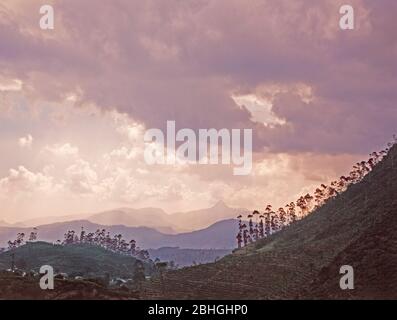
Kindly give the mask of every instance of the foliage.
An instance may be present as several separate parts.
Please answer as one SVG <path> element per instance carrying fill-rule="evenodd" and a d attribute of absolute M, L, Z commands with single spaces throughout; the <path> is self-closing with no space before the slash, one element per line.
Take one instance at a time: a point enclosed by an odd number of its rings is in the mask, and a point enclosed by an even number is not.
<path fill-rule="evenodd" d="M 379 163 L 388 153 L 391 147 L 397 143 L 397 136 L 394 135 L 394 142 L 388 143 L 387 147 L 379 152 L 372 152 L 369 156 L 368 160 L 359 162 L 355 164 L 350 172 L 347 176 L 342 176 L 337 180 L 333 181 L 328 185 L 322 184 L 311 194 L 307 194 L 300 197 L 295 201 L 285 205 L 285 207 L 274 210 L 271 204 L 267 204 L 263 213 L 256 210 L 247 215 L 248 225 L 242 220 L 242 215 L 237 216 L 239 229 L 236 239 L 238 248 L 245 246 L 262 238 L 265 238 L 291 224 L 303 218 L 314 211 L 346 190 L 350 185 L 358 183 Z"/>

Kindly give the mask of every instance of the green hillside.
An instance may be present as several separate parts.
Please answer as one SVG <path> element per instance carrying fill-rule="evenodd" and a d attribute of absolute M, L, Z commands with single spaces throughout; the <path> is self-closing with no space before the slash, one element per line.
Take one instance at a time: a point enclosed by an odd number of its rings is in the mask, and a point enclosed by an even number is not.
<path fill-rule="evenodd" d="M 305 298 L 397 298 L 397 231 L 397 146 L 394 146 L 387 156 L 360 182 L 351 186 L 344 192 L 328 202 L 308 216 L 277 233 L 235 252 L 214 263 L 167 272 L 160 283 L 160 279 L 154 279 L 146 289 L 146 298 L 197 299 L 282 299 Z M 356 283 L 355 289 L 343 291 L 339 288 L 339 269 L 344 263 L 354 267 Z"/>
<path fill-rule="evenodd" d="M 127 278 L 132 278 L 138 261 L 136 258 L 111 252 L 101 247 L 83 244 L 77 244 L 64 246 L 51 244 L 44 242 L 27 243 L 27 244 L 11 251 L 0 254 L 0 269 L 6 269 L 11 268 L 12 254 L 14 254 L 16 267 L 23 270 L 33 270 L 38 271 L 42 265 L 51 265 L 56 273 L 65 273 L 71 276 L 98 277 L 103 277 L 107 275 L 112 278 L 116 277 Z M 152 274 L 152 266 L 145 262 L 144 265 L 146 274 Z"/>

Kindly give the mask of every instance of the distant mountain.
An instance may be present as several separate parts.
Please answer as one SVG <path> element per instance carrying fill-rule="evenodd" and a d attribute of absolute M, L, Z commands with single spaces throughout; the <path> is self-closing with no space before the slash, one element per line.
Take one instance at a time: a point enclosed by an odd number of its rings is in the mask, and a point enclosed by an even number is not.
<path fill-rule="evenodd" d="M 109 226 L 98 224 L 85 220 L 80 220 L 43 225 L 38 227 L 39 240 L 50 242 L 54 242 L 63 239 L 65 233 L 69 230 L 74 230 L 79 233 L 82 226 L 88 232 L 93 232 L 98 229 L 106 229 L 112 234 L 122 234 L 125 239 L 135 239 L 141 248 L 158 248 L 166 246 L 194 249 L 232 249 L 235 245 L 235 235 L 237 232 L 237 224 L 236 220 L 230 219 L 222 221 L 216 223 L 207 228 L 192 232 L 176 234 L 164 234 L 152 228 L 144 227 L 130 227 L 122 225 L 115 225 Z M 10 227 L 0 227 L 0 246 L 6 246 L 7 241 L 16 237 L 17 233 L 22 232 L 28 235 L 31 231 L 31 228 Z"/>
<path fill-rule="evenodd" d="M 186 233 L 182 233 L 175 235 L 168 235 L 164 241 L 164 246 L 177 246 L 182 248 L 199 249 L 230 249 L 235 247 L 235 237 L 238 231 L 238 227 L 237 220 L 233 219 L 220 221 L 204 229 Z"/>
<path fill-rule="evenodd" d="M 143 226 L 156 229 L 161 232 L 171 234 L 176 233 L 175 227 L 178 229 L 173 223 L 167 213 L 161 209 L 155 208 L 144 208 L 140 209 L 120 208 L 121 209 L 111 210 L 87 216 L 87 220 L 92 222 L 104 225 L 113 225 L 118 224 L 133 227 L 139 227 Z"/>
<path fill-rule="evenodd" d="M 164 233 L 173 234 L 180 232 L 187 232 L 206 228 L 213 224 L 222 220 L 234 218 L 242 212 L 247 212 L 247 209 L 237 209 L 228 207 L 222 200 L 214 206 L 209 208 L 185 212 L 181 212 L 169 214 L 161 209 L 155 208 L 132 209 L 128 208 L 124 208 L 95 214 L 87 217 L 87 220 L 100 224 L 109 225 L 119 224 L 136 227 L 143 226 L 154 228 Z"/>
<path fill-rule="evenodd" d="M 1 226 L 4 227 L 23 227 L 23 225 L 19 223 L 12 224 L 7 222 L 3 220 L 0 220 L 0 228 Z"/>
<path fill-rule="evenodd" d="M 170 215 L 171 218 L 174 223 L 182 228 L 189 229 L 192 231 L 208 227 L 217 222 L 228 219 L 234 219 L 240 214 L 244 212 L 248 212 L 250 210 L 239 208 L 232 208 L 227 206 L 223 201 L 219 201 L 217 204 L 209 208 L 191 211 L 174 213 Z"/>
<path fill-rule="evenodd" d="M 83 220 L 92 214 L 77 214 L 75 215 L 53 216 L 43 217 L 24 220 L 10 226 L 29 227 L 34 227 L 42 225 L 57 223 L 69 221 L 79 220 Z"/>
<path fill-rule="evenodd" d="M 183 232 L 189 232 L 206 228 L 217 222 L 227 219 L 232 219 L 244 212 L 248 212 L 248 209 L 232 208 L 228 207 L 223 201 L 220 201 L 212 207 L 198 210 L 168 214 L 164 210 L 157 208 L 144 208 L 140 209 L 122 208 L 102 212 L 93 214 L 87 214 L 71 215 L 56 217 L 46 217 L 28 220 L 18 223 L 18 226 L 31 227 L 42 225 L 79 220 L 85 220 L 102 225 L 124 225 L 130 227 L 148 227 L 167 234 L 175 234 Z M 8 226 L 17 226 L 15 225 L 5 225 Z"/>
<path fill-rule="evenodd" d="M 0 226 L 6 226 L 6 227 L 11 225 L 3 220 L 0 220 Z"/>

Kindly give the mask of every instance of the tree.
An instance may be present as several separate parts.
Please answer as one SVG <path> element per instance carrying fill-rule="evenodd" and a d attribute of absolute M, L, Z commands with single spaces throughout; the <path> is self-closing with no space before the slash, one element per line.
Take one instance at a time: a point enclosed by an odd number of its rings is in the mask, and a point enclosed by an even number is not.
<path fill-rule="evenodd" d="M 265 218 L 264 232 L 265 236 L 269 236 L 271 233 L 272 228 L 271 227 L 271 220 L 272 212 L 270 208 L 270 211 L 266 209 L 264 214 Z"/>
<path fill-rule="evenodd" d="M 73 244 L 75 240 L 75 231 L 71 230 L 68 231 L 68 232 L 64 234 L 64 239 L 63 244 L 67 245 L 68 244 Z"/>
<path fill-rule="evenodd" d="M 279 229 L 282 229 L 286 224 L 287 219 L 285 210 L 283 210 L 285 209 L 280 207 L 277 212 L 278 217 L 279 221 Z"/>
<path fill-rule="evenodd" d="M 255 210 L 252 214 L 248 215 L 249 221 L 249 230 L 246 230 L 246 225 L 241 223 L 241 215 L 237 217 L 239 220 L 239 231 L 236 238 L 239 247 L 241 244 L 241 237 L 244 246 L 259 238 L 266 237 L 273 233 L 278 231 L 288 224 L 293 223 L 299 218 L 302 218 L 346 190 L 351 185 L 361 181 L 368 173 L 372 171 L 379 162 L 387 156 L 391 148 L 397 144 L 397 135 L 393 135 L 393 141 L 387 144 L 387 147 L 379 152 L 373 152 L 369 154 L 369 160 L 357 162 L 353 167 L 348 176 L 342 176 L 337 180 L 331 182 L 329 186 L 322 184 L 314 190 L 314 196 L 308 193 L 304 196 L 300 196 L 297 200 L 286 205 L 286 210 L 279 208 L 276 214 L 270 204 L 266 205 L 265 212 L 261 215 Z M 255 227 L 251 219 L 258 215 L 260 215 L 260 223 L 255 218 Z M 300 209 L 299 217 L 296 208 Z"/>
<path fill-rule="evenodd" d="M 139 250 L 139 251 L 136 256 L 137 258 L 145 261 L 149 259 L 150 257 L 150 256 L 147 250 Z"/>
<path fill-rule="evenodd" d="M 243 232 L 243 242 L 244 246 L 247 246 L 248 242 L 248 238 L 249 238 L 248 234 L 248 230 L 244 229 Z"/>
<path fill-rule="evenodd" d="M 259 211 L 255 210 L 254 210 L 252 214 L 252 215 L 255 219 L 255 224 L 253 228 L 253 240 L 256 241 L 259 239 L 259 233 L 258 216 L 260 215 Z"/>
<path fill-rule="evenodd" d="M 37 240 L 37 236 L 38 232 L 37 233 L 37 228 L 33 228 L 33 230 L 30 234 L 29 237 L 29 241 L 32 242 Z"/>
<path fill-rule="evenodd" d="M 9 251 L 15 249 L 16 247 L 16 242 L 14 241 L 9 240 L 7 243 L 8 245 L 8 249 Z"/>
<path fill-rule="evenodd" d="M 317 208 L 321 206 L 323 202 L 324 196 L 323 190 L 319 188 L 317 188 L 314 193 L 314 197 L 316 205 L 315 207 Z"/>
<path fill-rule="evenodd" d="M 81 227 L 80 238 L 80 242 L 83 243 L 85 242 L 85 235 L 86 233 L 83 226 Z"/>
<path fill-rule="evenodd" d="M 136 253 L 136 242 L 133 238 L 130 242 L 130 251 L 131 255 L 135 255 Z"/>
<path fill-rule="evenodd" d="M 253 216 L 254 215 L 250 214 L 246 217 L 249 219 L 249 242 L 252 242 L 253 235 L 254 233 L 253 222 L 252 220 Z"/>
<path fill-rule="evenodd" d="M 270 223 L 271 229 L 271 233 L 278 231 L 280 229 L 279 220 L 277 215 L 273 210 L 271 213 Z"/>
<path fill-rule="evenodd" d="M 242 246 L 243 239 L 241 238 L 243 238 L 241 230 L 240 230 L 237 235 L 236 237 L 237 241 L 238 248 L 240 249 Z"/>
<path fill-rule="evenodd" d="M 285 207 L 287 207 L 287 211 L 288 219 L 290 222 L 290 223 L 294 223 L 297 219 L 297 217 L 295 209 L 295 204 L 296 203 L 292 202 Z"/>
<path fill-rule="evenodd" d="M 141 290 L 143 282 L 146 280 L 145 275 L 145 270 L 142 261 L 138 260 L 137 260 L 134 267 L 133 277 L 132 277 L 134 284 L 138 290 Z"/>
<path fill-rule="evenodd" d="M 18 232 L 16 241 L 17 247 L 21 246 L 24 242 L 25 233 L 19 233 Z"/>
<path fill-rule="evenodd" d="M 263 224 L 264 215 L 260 215 L 259 230 L 259 236 L 260 238 L 264 238 L 265 235 L 264 230 L 264 222 Z"/>

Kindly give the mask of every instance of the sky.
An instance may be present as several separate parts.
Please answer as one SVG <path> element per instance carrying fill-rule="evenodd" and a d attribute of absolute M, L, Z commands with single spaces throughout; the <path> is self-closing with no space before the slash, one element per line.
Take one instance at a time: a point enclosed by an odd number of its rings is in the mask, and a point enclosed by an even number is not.
<path fill-rule="evenodd" d="M 269 203 L 280 206 L 347 172 L 353 164 L 386 144 L 396 132 L 397 72 L 397 2 L 390 0 L 322 0 L 190 0 L 146 1 L 124 0 L 46 0 L 55 10 L 54 30 L 42 30 L 39 26 L 41 0 L 0 0 L 0 219 L 12 222 L 39 217 L 102 211 L 119 207 L 159 207 L 169 212 L 191 210 L 212 206 L 221 199 L 233 207 L 262 209 Z M 143 156 L 146 145 L 143 139 L 146 130 L 152 128 L 165 129 L 167 120 L 174 120 L 177 128 L 253 129 L 253 168 L 248 176 L 234 176 L 232 165 L 147 165 Z M 339 7 L 347 3 L 354 8 L 355 30 L 341 30 Z"/>

